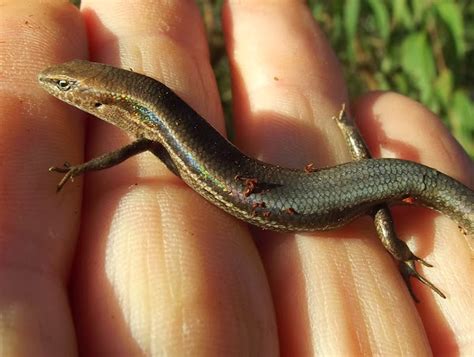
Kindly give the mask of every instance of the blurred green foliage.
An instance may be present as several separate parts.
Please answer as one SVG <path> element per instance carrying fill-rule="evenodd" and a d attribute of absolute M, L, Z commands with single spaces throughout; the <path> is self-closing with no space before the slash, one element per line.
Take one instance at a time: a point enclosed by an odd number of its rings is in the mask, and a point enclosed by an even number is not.
<path fill-rule="evenodd" d="M 370 90 L 378 89 L 396 91 L 421 102 L 442 118 L 458 140 L 474 159 L 474 2 L 469 0 L 347 0 L 322 1 L 309 0 L 308 4 L 315 18 L 328 37 L 344 69 L 351 97 L 356 97 Z M 220 25 L 220 10 L 223 0 L 198 0 L 207 27 L 213 63 L 226 114 L 229 118 L 231 114 L 231 97 L 229 72 Z"/>

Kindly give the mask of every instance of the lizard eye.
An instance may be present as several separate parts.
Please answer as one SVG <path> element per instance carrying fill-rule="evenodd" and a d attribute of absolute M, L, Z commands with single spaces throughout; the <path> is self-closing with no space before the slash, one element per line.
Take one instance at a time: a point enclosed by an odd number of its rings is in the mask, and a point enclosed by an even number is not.
<path fill-rule="evenodd" d="M 64 91 L 68 91 L 71 87 L 72 83 L 71 81 L 63 80 L 58 80 L 57 82 L 57 86 L 60 90 Z"/>

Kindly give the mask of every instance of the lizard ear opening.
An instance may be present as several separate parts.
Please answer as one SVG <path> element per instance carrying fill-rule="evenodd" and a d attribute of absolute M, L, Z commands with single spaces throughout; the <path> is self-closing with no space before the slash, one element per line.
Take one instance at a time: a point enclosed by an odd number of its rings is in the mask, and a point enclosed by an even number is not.
<path fill-rule="evenodd" d="M 102 106 L 102 103 L 98 102 L 97 101 L 94 105 L 95 108 L 98 108 Z"/>

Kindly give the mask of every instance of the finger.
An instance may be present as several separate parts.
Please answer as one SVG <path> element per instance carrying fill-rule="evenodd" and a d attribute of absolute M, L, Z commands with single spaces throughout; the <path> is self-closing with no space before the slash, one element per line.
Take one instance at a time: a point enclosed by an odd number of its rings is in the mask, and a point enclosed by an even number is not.
<path fill-rule="evenodd" d="M 415 211 L 413 207 L 400 207 L 396 212 L 397 229 L 401 237 L 411 237 L 409 243 L 416 254 L 429 261 L 435 267 L 431 268 L 422 268 L 424 276 L 435 283 L 447 296 L 447 300 L 441 300 L 419 284 L 414 283 L 415 292 L 422 302 L 417 307 L 424 324 L 434 355 L 468 355 L 472 353 L 471 337 L 469 331 L 474 331 L 474 323 L 470 315 L 465 313 L 472 309 L 474 286 L 474 263 L 468 240 L 473 237 L 463 237 L 455 222 L 444 216 L 430 212 L 420 208 Z M 435 168 L 465 183 L 470 187 L 474 187 L 474 167 L 473 163 L 437 117 L 420 104 L 406 97 L 392 93 L 372 93 L 359 99 L 353 109 L 360 127 L 374 154 L 383 156 L 410 159 Z"/>
<path fill-rule="evenodd" d="M 104 172 L 88 176 L 84 224 L 76 267 L 76 281 L 73 296 L 78 327 L 78 339 L 84 354 L 109 354 L 166 353 L 172 355 L 197 354 L 221 355 L 230 350 L 237 354 L 274 355 L 276 347 L 276 332 L 272 306 L 261 262 L 245 226 L 206 202 L 165 169 L 153 156 L 147 154 Z M 219 129 L 223 129 L 222 116 L 199 11 L 192 1 L 135 1 L 132 8 L 118 1 L 83 1 L 83 12 L 91 38 L 92 60 L 128 67 L 162 80 Z M 91 157 L 115 149 L 128 142 L 122 133 L 94 119 L 91 124 L 89 148 Z"/>
<path fill-rule="evenodd" d="M 77 119 L 81 115 L 42 91 L 36 80 L 38 73 L 46 66 L 76 57 L 84 57 L 87 52 L 84 29 L 77 9 L 66 2 L 54 1 L 33 2 L 16 0 L 2 2 L 0 14 L 0 53 L 0 106 L 2 122 L 0 126 L 0 230 L 0 318 L 1 352 L 10 355 L 74 355 L 76 346 L 66 287 L 78 230 L 81 189 L 80 183 L 60 197 L 54 193 L 59 177 L 48 173 L 48 167 L 69 160 L 80 160 L 83 136 L 82 125 Z"/>
<path fill-rule="evenodd" d="M 257 5 L 251 2 L 228 2 L 224 15 L 224 25 L 232 67 L 236 126 L 239 143 L 250 155 L 285 166 L 302 168 L 309 162 L 316 162 L 318 166 L 332 165 L 350 159 L 341 134 L 331 117 L 337 114 L 347 98 L 340 68 L 334 55 L 303 2 L 289 1 L 282 2 L 262 1 Z M 323 234 L 287 236 L 266 234 L 258 242 L 269 277 L 276 308 L 282 353 L 299 355 L 314 351 L 324 354 L 356 355 L 370 351 L 382 354 L 388 352 L 387 345 L 393 354 L 404 352 L 415 354 L 427 352 L 426 338 L 411 301 L 395 267 L 376 239 L 372 229 L 367 220 L 358 222 L 349 228 Z"/>

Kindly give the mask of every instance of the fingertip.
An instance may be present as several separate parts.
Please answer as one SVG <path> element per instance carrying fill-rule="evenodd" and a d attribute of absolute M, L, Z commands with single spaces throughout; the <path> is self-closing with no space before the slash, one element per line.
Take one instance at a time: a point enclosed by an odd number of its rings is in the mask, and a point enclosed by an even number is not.
<path fill-rule="evenodd" d="M 468 156 L 438 116 L 422 104 L 403 95 L 393 92 L 376 91 L 364 95 L 356 100 L 352 106 L 352 112 L 363 135 L 374 157 L 396 157 L 419 162 L 437 169 L 458 179 L 465 181 L 474 175 L 474 168 Z"/>

